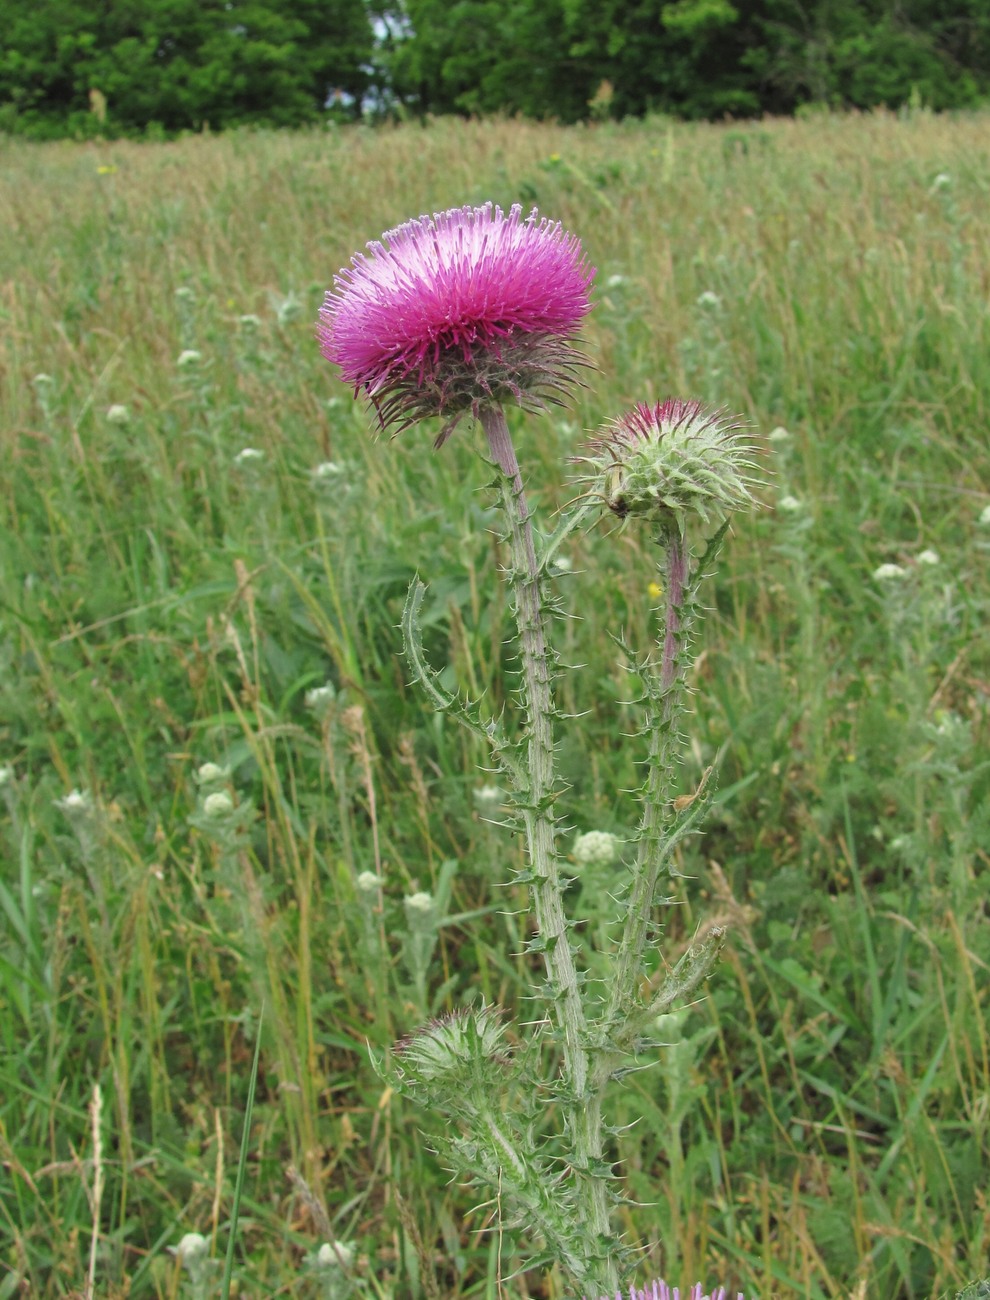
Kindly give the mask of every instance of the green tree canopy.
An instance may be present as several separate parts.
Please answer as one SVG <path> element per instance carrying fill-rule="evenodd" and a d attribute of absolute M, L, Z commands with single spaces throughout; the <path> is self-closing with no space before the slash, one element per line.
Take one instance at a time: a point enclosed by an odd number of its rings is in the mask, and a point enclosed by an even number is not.
<path fill-rule="evenodd" d="M 38 133 L 94 130 L 105 111 L 107 131 L 135 132 L 157 122 L 166 132 L 255 121 L 291 127 L 318 120 L 329 111 L 345 116 L 396 105 L 418 114 L 499 112 L 577 121 L 592 114 L 639 115 L 653 110 L 693 118 L 785 113 L 815 101 L 837 107 L 897 106 L 915 98 L 935 109 L 966 107 L 990 96 L 990 0 L 102 0 L 7 0 L 0 50 L 0 127 Z"/>
<path fill-rule="evenodd" d="M 119 130 L 142 130 L 155 121 L 168 131 L 255 122 L 295 126 L 318 118 L 333 95 L 357 112 L 368 83 L 374 36 L 362 0 L 108 0 L 99 6 L 70 0 L 6 0 L 7 27 L 0 39 L 0 103 L 4 103 L 7 122 L 41 130 L 52 123 L 87 123 L 93 106 L 92 91 L 104 98 L 108 124 Z"/>

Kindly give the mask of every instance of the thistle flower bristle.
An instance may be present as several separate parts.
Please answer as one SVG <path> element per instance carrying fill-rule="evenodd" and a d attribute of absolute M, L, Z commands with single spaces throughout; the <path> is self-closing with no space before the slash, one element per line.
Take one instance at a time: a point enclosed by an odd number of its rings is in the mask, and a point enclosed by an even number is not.
<path fill-rule="evenodd" d="M 488 1004 L 479 1008 L 458 1010 L 433 1019 L 396 1044 L 395 1051 L 400 1072 L 400 1082 L 409 1087 L 439 1087 L 444 1090 L 463 1090 L 483 1082 L 491 1072 L 492 1066 L 506 1064 L 505 1030 L 499 1009 Z"/>
<path fill-rule="evenodd" d="M 753 489 L 760 484 L 754 473 L 756 447 L 747 440 L 742 423 L 725 410 L 709 408 L 699 401 L 670 398 L 653 404 L 641 403 L 609 425 L 589 444 L 588 455 L 578 460 L 590 468 L 584 477 L 588 495 L 598 495 L 613 512 L 624 518 L 631 514 L 643 514 L 676 523 L 682 532 L 687 514 L 696 513 L 706 521 L 723 519 L 730 511 L 754 505 Z"/>
<path fill-rule="evenodd" d="M 656 1279 L 644 1288 L 630 1286 L 628 1293 L 628 1300 L 681 1300 L 681 1293 L 678 1287 L 671 1287 L 662 1279 Z M 698 1282 L 686 1292 L 682 1300 L 730 1300 L 729 1294 L 724 1287 L 718 1287 L 709 1293 L 703 1289 L 702 1283 Z M 614 1300 L 626 1300 L 626 1295 L 617 1291 Z M 745 1300 L 743 1293 L 738 1292 L 735 1300 Z M 599 1300 L 610 1300 L 610 1297 L 603 1296 Z"/>
<path fill-rule="evenodd" d="M 570 342 L 590 309 L 589 290 L 594 275 L 575 237 L 534 210 L 525 219 L 518 204 L 506 214 L 490 203 L 424 216 L 391 230 L 338 274 L 320 312 L 317 334 L 324 357 L 340 366 L 342 379 L 371 399 L 383 427 L 403 428 L 418 419 L 438 415 L 447 419 L 441 442 L 464 413 L 510 400 L 535 408 L 561 398 L 582 358 Z"/>

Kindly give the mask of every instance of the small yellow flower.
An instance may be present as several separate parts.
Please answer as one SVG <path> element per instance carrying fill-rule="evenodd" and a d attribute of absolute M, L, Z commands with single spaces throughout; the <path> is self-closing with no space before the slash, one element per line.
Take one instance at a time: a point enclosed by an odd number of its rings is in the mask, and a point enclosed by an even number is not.
<path fill-rule="evenodd" d="M 109 175 L 114 174 L 118 171 L 116 165 L 108 164 L 104 164 L 97 167 L 97 173 L 100 175 Z"/>
<path fill-rule="evenodd" d="M 661 586 L 656 581 L 651 581 L 648 585 L 647 591 L 651 599 L 655 601 L 660 599 L 662 592 Z"/>

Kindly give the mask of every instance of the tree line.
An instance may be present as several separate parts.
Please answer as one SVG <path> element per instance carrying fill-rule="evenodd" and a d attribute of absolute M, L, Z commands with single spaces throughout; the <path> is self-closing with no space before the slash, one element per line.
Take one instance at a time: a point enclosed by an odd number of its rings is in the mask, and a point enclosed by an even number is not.
<path fill-rule="evenodd" d="M 297 127 L 322 121 L 409 115 L 507 113 L 564 121 L 663 113 L 693 119 L 791 113 L 807 104 L 860 109 L 917 102 L 938 110 L 973 106 L 990 99 L 990 0 L 395 0 L 104 0 L 6 0 L 4 29 L 0 36 L 0 131 L 43 136 L 165 134 L 250 123 Z"/>

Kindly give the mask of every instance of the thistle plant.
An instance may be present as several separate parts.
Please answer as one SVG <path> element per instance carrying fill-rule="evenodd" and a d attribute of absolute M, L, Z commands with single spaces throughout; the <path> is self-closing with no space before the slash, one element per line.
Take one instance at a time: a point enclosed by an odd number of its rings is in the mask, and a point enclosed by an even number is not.
<path fill-rule="evenodd" d="M 579 460 L 579 493 L 550 536 L 537 537 L 505 413 L 508 403 L 536 413 L 564 400 L 586 361 L 575 342 L 588 311 L 594 273 L 575 237 L 544 217 L 485 205 L 418 218 L 388 233 L 339 273 L 323 307 L 317 332 L 323 352 L 355 391 L 368 397 L 382 429 L 400 432 L 421 419 L 440 417 L 439 449 L 466 415 L 481 425 L 510 557 L 505 572 L 517 629 L 521 712 L 519 727 L 485 717 L 476 703 L 448 691 L 424 654 L 418 617 L 426 589 L 417 576 L 410 587 L 403 619 L 404 655 L 431 704 L 479 736 L 489 749 L 507 810 L 506 823 L 525 833 L 526 862 L 514 879 L 526 887 L 532 915 L 529 948 L 542 962 L 544 979 L 532 992 L 541 1013 L 514 1027 L 492 1006 L 459 1010 L 416 1031 L 396 1047 L 395 1083 L 446 1118 L 436 1146 L 453 1167 L 495 1190 L 504 1213 L 526 1226 L 541 1250 L 532 1263 L 557 1263 L 575 1294 L 677 1299 L 662 1281 L 639 1290 L 630 1280 L 630 1252 L 614 1231 L 617 1181 L 607 1149 L 606 1093 L 639 1053 L 663 1045 L 657 1019 L 683 1006 L 712 971 L 725 936 L 717 927 L 670 968 L 658 958 L 659 916 L 676 847 L 699 827 L 712 796 L 710 769 L 693 794 L 674 797 L 674 785 L 700 585 L 713 567 L 731 512 L 752 505 L 752 453 L 739 422 L 698 402 L 671 400 L 639 405 L 604 428 Z M 555 654 L 551 629 L 556 607 L 546 584 L 563 541 L 601 515 L 647 529 L 655 543 L 663 607 L 658 644 L 639 658 L 622 644 L 642 683 L 644 781 L 636 836 L 607 844 L 622 918 L 616 930 L 587 927 L 580 945 L 565 905 L 567 850 L 556 806 L 563 787 L 556 760 Z M 606 841 L 582 839 L 576 861 Z M 548 1129 L 547 1112 L 560 1116 L 556 1129 Z"/>

